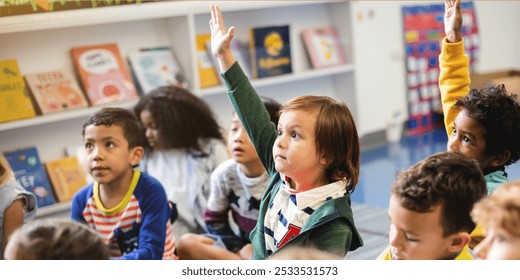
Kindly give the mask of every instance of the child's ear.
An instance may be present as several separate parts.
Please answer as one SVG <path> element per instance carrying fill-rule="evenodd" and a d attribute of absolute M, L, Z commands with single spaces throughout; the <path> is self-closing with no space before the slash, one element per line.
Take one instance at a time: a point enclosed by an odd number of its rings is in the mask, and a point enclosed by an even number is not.
<path fill-rule="evenodd" d="M 144 155 L 144 148 L 141 146 L 137 146 L 133 148 L 131 148 L 130 153 L 130 164 L 131 166 L 135 166 L 138 165 Z"/>
<path fill-rule="evenodd" d="M 503 165 L 509 160 L 510 156 L 511 155 L 509 150 L 504 150 L 499 153 L 493 156 L 492 155 L 492 160 L 490 161 L 490 165 L 493 167 L 501 166 Z"/>
<path fill-rule="evenodd" d="M 459 232 L 452 235 L 452 241 L 448 249 L 449 249 L 450 252 L 457 253 L 461 251 L 466 245 L 468 245 L 471 240 L 469 233 L 463 232 Z"/>
<path fill-rule="evenodd" d="M 323 154 L 320 157 L 320 163 L 323 167 L 327 167 L 328 166 L 330 161 L 326 156 L 327 155 Z"/>

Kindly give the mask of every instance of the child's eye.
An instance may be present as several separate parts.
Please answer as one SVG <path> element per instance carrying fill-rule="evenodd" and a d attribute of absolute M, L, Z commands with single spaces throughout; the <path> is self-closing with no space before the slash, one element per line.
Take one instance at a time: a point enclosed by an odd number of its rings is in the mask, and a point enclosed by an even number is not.
<path fill-rule="evenodd" d="M 500 243 L 503 242 L 507 241 L 506 240 L 506 238 L 502 235 L 498 234 L 496 235 L 495 236 L 495 240 Z"/>
<path fill-rule="evenodd" d="M 292 132 L 291 135 L 292 138 L 296 138 L 300 135 L 296 132 Z"/>
<path fill-rule="evenodd" d="M 457 131 L 457 130 L 454 126 L 452 129 L 452 133 L 456 133 Z"/>
<path fill-rule="evenodd" d="M 90 143 L 85 143 L 85 147 L 84 145 L 85 149 L 89 150 L 92 149 L 93 145 Z"/>
<path fill-rule="evenodd" d="M 115 144 L 112 142 L 108 142 L 104 145 L 108 148 L 111 148 L 115 147 Z"/>
<path fill-rule="evenodd" d="M 282 134 L 282 131 L 281 130 L 277 130 L 278 137 L 279 136 L 283 135 Z"/>
<path fill-rule="evenodd" d="M 464 136 L 462 140 L 463 142 L 467 143 L 471 143 L 471 141 L 468 137 Z"/>
<path fill-rule="evenodd" d="M 408 237 L 410 236 L 405 235 L 405 239 L 410 242 L 418 242 L 419 240 L 414 238 Z"/>

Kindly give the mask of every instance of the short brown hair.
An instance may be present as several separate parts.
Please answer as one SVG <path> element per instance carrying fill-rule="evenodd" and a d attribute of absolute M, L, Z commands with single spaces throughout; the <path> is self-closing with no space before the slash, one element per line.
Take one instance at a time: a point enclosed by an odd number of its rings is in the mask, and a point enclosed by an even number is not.
<path fill-rule="evenodd" d="M 520 180 L 508 182 L 497 188 L 487 197 L 478 202 L 475 206 L 472 212 L 472 216 L 475 222 L 481 224 L 485 227 L 491 227 L 495 226 L 503 229 L 515 236 L 520 236 Z"/>
<path fill-rule="evenodd" d="M 300 110 L 307 112 L 318 112 L 316 132 L 316 145 L 319 156 L 324 156 L 327 161 L 326 174 L 327 178 L 331 181 L 344 180 L 348 192 L 353 192 L 358 181 L 359 176 L 360 156 L 360 145 L 356 126 L 352 115 L 347 105 L 343 102 L 327 96 L 300 96 L 290 100 L 287 104 L 283 105 L 280 110 L 280 114 L 287 111 Z"/>
<path fill-rule="evenodd" d="M 20 260 L 105 260 L 110 259 L 110 252 L 107 244 L 105 244 L 99 235 L 85 225 L 77 222 L 67 220 L 47 219 L 42 219 L 29 222 L 16 230 L 8 242 L 15 242 L 16 250 L 14 258 Z"/>
<path fill-rule="evenodd" d="M 401 206 L 409 210 L 424 213 L 432 211 L 435 206 L 441 206 L 441 224 L 444 236 L 463 231 L 470 232 L 475 228 L 475 224 L 472 220 L 470 214 L 474 204 L 487 194 L 486 183 L 483 174 L 476 161 L 465 157 L 461 154 L 452 152 L 439 152 L 417 163 L 406 170 L 398 173 L 397 178 L 392 187 L 391 193 L 399 202 Z"/>
<path fill-rule="evenodd" d="M 83 125 L 82 134 L 84 136 L 86 127 L 90 125 L 99 126 L 101 125 L 109 127 L 114 125 L 122 128 L 125 139 L 128 141 L 129 148 L 133 148 L 139 146 L 143 146 L 145 141 L 145 133 L 139 121 L 131 111 L 121 108 L 102 108 L 89 117 Z"/>

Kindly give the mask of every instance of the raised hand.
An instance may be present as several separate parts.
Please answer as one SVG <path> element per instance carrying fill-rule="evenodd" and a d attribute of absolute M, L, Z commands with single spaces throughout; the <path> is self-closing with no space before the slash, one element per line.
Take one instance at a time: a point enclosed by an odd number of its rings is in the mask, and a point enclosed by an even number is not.
<path fill-rule="evenodd" d="M 448 42 L 453 43 L 458 42 L 462 40 L 461 30 L 462 26 L 462 16 L 460 6 L 460 0 L 445 0 L 445 7 L 444 26 L 446 37 Z"/>
<path fill-rule="evenodd" d="M 213 4 L 210 6 L 211 12 L 211 18 L 209 22 L 211 33 L 211 44 L 212 54 L 218 59 L 221 72 L 224 72 L 231 67 L 236 60 L 235 59 L 230 49 L 230 43 L 234 36 L 234 28 L 233 26 L 226 30 L 220 8 L 218 5 Z"/>

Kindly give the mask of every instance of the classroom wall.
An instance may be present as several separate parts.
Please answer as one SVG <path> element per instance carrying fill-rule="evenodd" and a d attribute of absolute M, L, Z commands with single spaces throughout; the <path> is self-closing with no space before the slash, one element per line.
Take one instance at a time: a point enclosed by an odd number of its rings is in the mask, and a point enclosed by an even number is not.
<path fill-rule="evenodd" d="M 356 73 L 356 90 L 358 113 L 358 125 L 361 136 L 386 129 L 388 119 L 395 111 L 402 112 L 403 117 L 407 115 L 406 87 L 405 74 L 405 56 L 403 39 L 401 7 L 407 5 L 425 5 L 443 3 L 443 1 L 352 1 L 353 33 L 353 44 Z M 480 72 L 494 71 L 509 68 L 520 69 L 520 1 L 474 1 L 480 36 L 480 59 L 477 63 L 476 70 Z"/>

